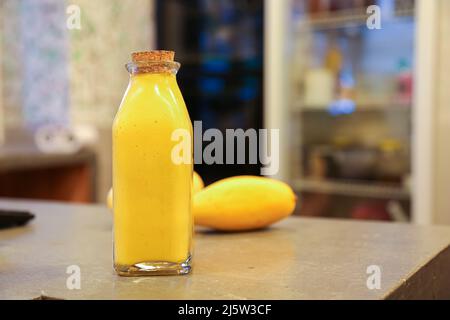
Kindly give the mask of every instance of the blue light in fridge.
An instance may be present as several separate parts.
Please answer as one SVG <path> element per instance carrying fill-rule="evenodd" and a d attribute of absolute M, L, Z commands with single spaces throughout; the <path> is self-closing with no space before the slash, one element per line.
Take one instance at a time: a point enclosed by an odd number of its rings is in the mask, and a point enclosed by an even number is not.
<path fill-rule="evenodd" d="M 221 79 L 216 78 L 212 77 L 203 77 L 199 79 L 199 82 L 200 90 L 209 94 L 217 94 L 222 92 L 224 88 L 224 81 Z"/>
<path fill-rule="evenodd" d="M 339 81 L 341 86 L 347 88 L 351 88 L 355 86 L 355 80 L 352 73 L 350 68 L 346 69 L 348 70 L 343 70 L 341 73 L 339 77 Z"/>
<path fill-rule="evenodd" d="M 238 89 L 238 98 L 242 101 L 247 101 L 256 99 L 258 95 L 258 83 L 256 78 L 250 77 L 248 77 L 244 79 L 244 85 Z"/>
<path fill-rule="evenodd" d="M 240 100 L 247 101 L 255 99 L 257 96 L 257 89 L 251 86 L 245 86 L 247 87 L 242 87 L 239 91 L 238 95 Z"/>
<path fill-rule="evenodd" d="M 230 68 L 230 64 L 228 61 L 220 59 L 207 59 L 202 62 L 202 69 L 207 72 L 216 73 L 223 73 L 228 72 Z"/>
<path fill-rule="evenodd" d="M 345 115 L 350 114 L 354 112 L 356 108 L 356 105 L 354 101 L 350 99 L 339 99 L 330 103 L 328 107 L 328 111 L 332 116 Z"/>

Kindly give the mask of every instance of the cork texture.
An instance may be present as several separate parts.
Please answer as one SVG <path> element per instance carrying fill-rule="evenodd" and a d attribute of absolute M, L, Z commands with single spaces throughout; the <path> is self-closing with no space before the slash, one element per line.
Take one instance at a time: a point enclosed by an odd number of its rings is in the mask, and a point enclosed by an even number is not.
<path fill-rule="evenodd" d="M 151 51 L 135 52 L 131 54 L 132 61 L 126 65 L 127 70 L 132 74 L 151 73 L 167 73 L 176 74 L 180 66 L 179 63 L 174 61 L 175 51 L 157 50 L 153 50 Z"/>
<path fill-rule="evenodd" d="M 139 62 L 173 62 L 174 60 L 175 52 L 173 51 L 159 50 L 153 50 L 151 51 L 135 52 L 131 54 L 132 61 L 136 63 Z"/>

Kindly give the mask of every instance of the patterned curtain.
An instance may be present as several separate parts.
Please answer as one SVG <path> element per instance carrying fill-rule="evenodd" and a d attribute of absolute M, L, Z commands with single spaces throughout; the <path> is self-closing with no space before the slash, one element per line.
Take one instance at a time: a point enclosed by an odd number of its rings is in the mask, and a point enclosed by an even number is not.
<path fill-rule="evenodd" d="M 128 75 L 124 68 L 131 51 L 151 49 L 153 45 L 152 0 L 74 0 L 70 1 L 58 0 L 1 0 L 0 10 L 3 18 L 0 22 L 0 30 L 2 41 L 1 62 L 3 101 L 6 122 L 8 126 L 24 125 L 31 128 L 50 123 L 66 126 L 72 123 L 86 123 L 101 126 L 110 126 L 128 81 Z M 80 9 L 80 29 L 68 29 L 66 23 L 69 15 L 66 11 L 68 5 L 77 5 Z"/>
<path fill-rule="evenodd" d="M 70 2 L 79 5 L 82 10 L 82 29 L 70 31 L 71 54 L 70 85 L 71 90 L 70 101 L 72 107 L 72 119 L 78 123 L 94 123 L 99 126 L 110 126 L 126 88 L 129 76 L 124 66 L 129 60 L 131 51 L 147 50 L 152 48 L 154 43 L 152 25 L 152 1 L 146 0 L 76 0 Z"/>
<path fill-rule="evenodd" d="M 61 1 L 49 0 L 21 0 L 20 5 L 20 25 L 21 35 L 19 39 L 21 46 L 23 116 L 25 122 L 28 126 L 35 127 L 47 124 L 56 124 L 64 126 L 69 124 L 68 93 L 69 80 L 68 75 L 68 38 L 66 30 L 65 3 Z"/>

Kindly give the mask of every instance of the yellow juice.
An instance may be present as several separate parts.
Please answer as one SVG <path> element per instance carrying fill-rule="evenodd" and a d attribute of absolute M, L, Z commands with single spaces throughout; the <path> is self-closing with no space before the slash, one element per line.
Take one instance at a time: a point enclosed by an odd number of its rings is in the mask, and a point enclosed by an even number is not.
<path fill-rule="evenodd" d="M 159 65 L 161 51 L 155 51 L 146 56 L 149 61 L 137 62 L 130 78 L 130 82 L 113 124 L 113 164 L 114 214 L 114 265 L 117 272 L 122 275 L 182 274 L 190 272 L 190 259 L 192 235 L 191 193 L 193 168 L 191 163 L 175 164 L 171 156 L 172 150 L 177 143 L 171 139 L 175 129 L 186 129 L 192 138 L 192 127 L 187 110 L 177 83 L 175 74 L 178 67 L 174 70 L 170 60 Z M 139 68 L 139 63 L 148 66 Z M 157 60 L 151 61 L 156 56 Z"/>

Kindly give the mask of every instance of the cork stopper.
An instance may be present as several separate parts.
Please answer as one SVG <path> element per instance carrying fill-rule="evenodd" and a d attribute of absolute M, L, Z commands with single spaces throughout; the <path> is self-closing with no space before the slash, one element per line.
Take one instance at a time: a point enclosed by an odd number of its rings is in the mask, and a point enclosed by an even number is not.
<path fill-rule="evenodd" d="M 159 50 L 154 50 L 150 51 L 136 52 L 131 54 L 132 60 L 132 61 L 136 63 L 141 62 L 173 62 L 174 60 L 175 52 L 173 51 Z"/>
<path fill-rule="evenodd" d="M 132 74 L 147 73 L 167 73 L 176 74 L 180 66 L 179 63 L 174 61 L 175 51 L 157 50 L 153 50 L 151 51 L 136 52 L 131 54 L 132 61 L 126 65 L 127 70 Z"/>

